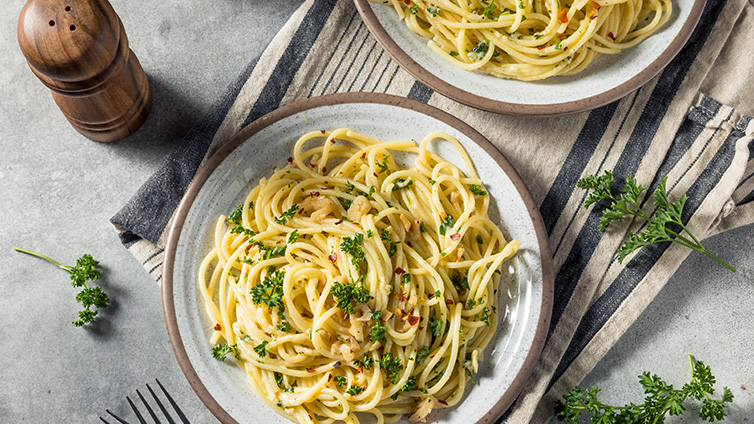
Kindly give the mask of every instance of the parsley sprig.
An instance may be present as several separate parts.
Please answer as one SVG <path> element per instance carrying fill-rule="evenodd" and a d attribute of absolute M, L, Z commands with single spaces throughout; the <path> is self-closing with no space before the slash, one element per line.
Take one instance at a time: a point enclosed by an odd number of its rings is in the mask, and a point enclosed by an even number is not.
<path fill-rule="evenodd" d="M 580 179 L 577 183 L 578 187 L 587 190 L 592 190 L 584 204 L 585 208 L 589 208 L 593 204 L 606 200 L 611 204 L 603 210 L 598 227 L 602 232 L 612 222 L 628 216 L 635 216 L 647 221 L 648 225 L 638 233 L 629 233 L 628 238 L 618 250 L 618 260 L 620 264 L 632 252 L 644 246 L 665 241 L 673 242 L 705 254 L 730 270 L 736 273 L 736 269 L 705 249 L 698 240 L 687 228 L 682 221 L 682 213 L 684 205 L 688 198 L 685 194 L 673 202 L 669 201 L 666 189 L 666 176 L 654 191 L 654 203 L 656 210 L 652 216 L 648 216 L 644 213 L 639 205 L 639 198 L 645 187 L 637 184 L 631 173 L 626 177 L 625 182 L 617 197 L 612 193 L 613 175 L 611 171 L 607 171 L 601 176 L 590 176 Z"/>
<path fill-rule="evenodd" d="M 337 307 L 350 314 L 354 313 L 353 303 L 367 303 L 371 298 L 369 290 L 363 283 L 359 284 L 341 284 L 337 282 L 334 282 L 329 292 L 337 299 L 336 305 Z"/>
<path fill-rule="evenodd" d="M 54 260 L 47 256 L 25 249 L 14 247 L 14 250 L 44 259 L 54 264 L 70 274 L 73 287 L 79 287 L 83 289 L 75 296 L 77 302 L 81 303 L 84 309 L 78 313 L 79 320 L 71 321 L 73 325 L 80 327 L 93 321 L 97 315 L 99 309 L 108 306 L 110 300 L 107 294 L 99 287 L 88 287 L 86 281 L 95 281 L 100 278 L 101 272 L 97 269 L 98 261 L 94 260 L 90 254 L 85 254 L 76 260 L 76 266 L 64 265 Z M 95 306 L 97 309 L 90 309 Z"/>
<path fill-rule="evenodd" d="M 558 419 L 566 423 L 579 424 L 579 413 L 584 410 L 592 413 L 591 422 L 608 424 L 627 423 L 662 423 L 667 415 L 682 415 L 685 410 L 683 403 L 687 398 L 693 398 L 703 402 L 698 416 L 709 421 L 723 420 L 726 415 L 725 404 L 733 402 L 733 395 L 728 387 L 724 387 L 720 399 L 713 399 L 709 396 L 714 394 L 715 377 L 711 373 L 711 369 L 701 361 L 694 362 L 690 354 L 689 361 L 691 368 L 691 381 L 680 389 L 676 389 L 656 375 L 650 375 L 647 371 L 638 377 L 646 395 L 644 403 L 638 405 L 631 403 L 624 406 L 612 406 L 603 403 L 596 398 L 600 390 L 596 385 L 587 391 L 576 387 L 564 396 L 565 403 L 559 400 L 554 410 Z"/>

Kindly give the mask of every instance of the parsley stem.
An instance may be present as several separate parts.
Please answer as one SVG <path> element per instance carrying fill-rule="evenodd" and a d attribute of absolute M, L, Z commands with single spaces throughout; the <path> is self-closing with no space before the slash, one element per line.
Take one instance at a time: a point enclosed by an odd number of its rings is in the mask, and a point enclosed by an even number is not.
<path fill-rule="evenodd" d="M 63 265 L 47 256 L 43 255 L 39 253 L 28 250 L 22 248 L 14 247 L 13 249 L 20 252 L 24 253 L 44 259 L 54 264 L 60 268 L 66 270 L 68 270 L 72 267 L 64 265 Z"/>

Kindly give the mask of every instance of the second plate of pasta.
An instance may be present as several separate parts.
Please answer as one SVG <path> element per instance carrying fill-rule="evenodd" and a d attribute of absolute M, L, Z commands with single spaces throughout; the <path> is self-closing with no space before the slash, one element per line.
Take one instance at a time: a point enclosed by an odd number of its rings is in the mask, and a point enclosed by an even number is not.
<path fill-rule="evenodd" d="M 169 334 L 180 365 L 201 399 L 222 422 L 392 422 L 398 419 L 477 422 L 498 418 L 516 397 L 542 348 L 551 309 L 552 273 L 544 231 L 535 204 L 514 170 L 492 145 L 472 129 L 439 110 L 414 101 L 391 96 L 359 93 L 324 96 L 285 107 L 244 128 L 238 139 L 209 158 L 179 207 L 169 238 L 163 278 L 163 297 Z"/>
<path fill-rule="evenodd" d="M 681 49 L 697 24 L 705 4 L 704 0 L 663 0 L 581 1 L 573 2 L 521 0 L 465 1 L 387 1 L 353 0 L 366 25 L 387 53 L 415 78 L 434 90 L 462 103 L 493 112 L 521 115 L 558 115 L 591 109 L 620 98 L 645 84 L 665 67 Z"/>

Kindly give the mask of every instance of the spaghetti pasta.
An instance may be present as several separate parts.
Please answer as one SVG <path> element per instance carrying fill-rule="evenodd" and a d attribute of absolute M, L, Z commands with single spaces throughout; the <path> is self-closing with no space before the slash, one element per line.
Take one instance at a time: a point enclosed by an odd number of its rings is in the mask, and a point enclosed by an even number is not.
<path fill-rule="evenodd" d="M 263 178 L 234 212 L 217 220 L 213 247 L 199 267 L 198 288 L 213 329 L 212 344 L 233 353 L 260 397 L 282 415 L 300 423 L 359 422 L 357 412 L 372 414 L 378 423 L 393 422 L 410 413 L 410 420 L 422 422 L 431 409 L 450 407 L 461 401 L 465 386 L 473 376 L 497 327 L 497 291 L 501 264 L 518 252 L 519 241 L 508 241 L 487 214 L 491 202 L 462 145 L 445 133 L 431 133 L 420 143 L 405 141 L 381 142 L 347 129 L 306 133 L 296 143 L 288 165 Z M 427 148 L 434 139 L 451 143 L 463 159 L 468 175 Z M 413 166 L 404 169 L 399 163 L 413 157 Z"/>
<path fill-rule="evenodd" d="M 496 77 L 524 80 L 539 80 L 558 75 L 572 75 L 582 71 L 596 58 L 604 54 L 615 54 L 634 46 L 656 31 L 668 20 L 672 12 L 672 0 L 409 0 L 387 0 L 410 30 L 429 39 L 428 46 L 443 58 L 459 68 L 470 71 L 479 70 Z"/>

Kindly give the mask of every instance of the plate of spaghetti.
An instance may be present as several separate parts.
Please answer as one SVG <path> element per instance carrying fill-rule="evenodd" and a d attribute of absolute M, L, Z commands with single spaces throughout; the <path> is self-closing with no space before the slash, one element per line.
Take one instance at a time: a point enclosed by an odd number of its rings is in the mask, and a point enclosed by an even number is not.
<path fill-rule="evenodd" d="M 380 94 L 348 93 L 313 98 L 278 109 L 244 128 L 236 139 L 209 158 L 199 171 L 176 212 L 168 240 L 163 278 L 163 303 L 170 340 L 179 363 L 196 393 L 222 423 L 488 422 L 500 417 L 519 393 L 544 344 L 551 311 L 553 276 L 546 236 L 535 202 L 507 160 L 479 133 L 445 112 L 409 99 Z"/>
<path fill-rule="evenodd" d="M 439 93 L 465 104 L 492 112 L 520 115 L 558 115 L 592 109 L 618 99 L 639 88 L 660 72 L 682 48 L 692 33 L 704 8 L 705 0 L 385 0 L 354 0 L 357 8 L 368 28 L 385 51 L 415 78 Z"/>

